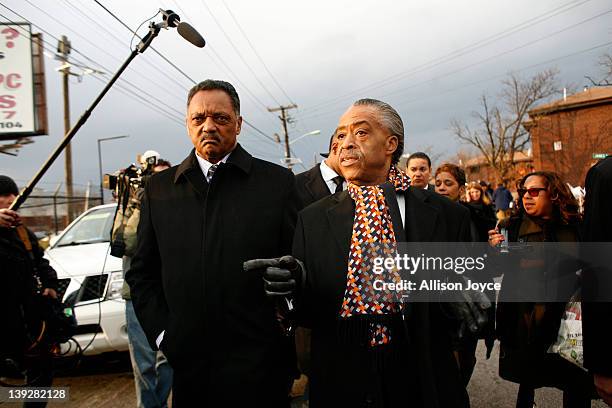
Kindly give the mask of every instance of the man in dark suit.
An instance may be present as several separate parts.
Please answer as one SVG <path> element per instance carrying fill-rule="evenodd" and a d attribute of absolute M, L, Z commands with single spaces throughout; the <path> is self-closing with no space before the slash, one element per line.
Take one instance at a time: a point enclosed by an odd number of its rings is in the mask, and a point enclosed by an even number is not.
<path fill-rule="evenodd" d="M 407 407 L 467 407 L 468 401 L 452 351 L 449 323 L 443 315 L 442 304 L 412 303 L 398 310 L 399 305 L 371 298 L 364 288 L 364 269 L 356 269 L 369 242 L 385 244 L 404 241 L 469 242 L 469 212 L 465 208 L 426 190 L 409 187 L 409 178 L 395 167 L 403 150 L 404 133 L 402 120 L 394 109 L 386 103 L 371 99 L 356 101 L 340 119 L 336 134 L 343 139 L 339 152 L 341 172 L 349 183 L 347 190 L 322 199 L 299 213 L 292 255 L 303 263 L 303 267 L 297 267 L 284 257 L 263 271 L 268 293 L 286 294 L 296 285 L 299 321 L 312 329 L 310 406 L 314 408 L 330 406 Z M 263 267 L 267 263 L 259 260 L 248 266 Z"/>
<path fill-rule="evenodd" d="M 126 277 L 137 316 L 152 347 L 161 349 L 174 369 L 173 406 L 245 406 L 288 407 L 288 393 L 295 367 L 295 357 L 290 340 L 278 328 L 274 304 L 261 292 L 261 279 L 243 271 L 241 263 L 250 258 L 279 256 L 290 251 L 299 201 L 293 174 L 282 167 L 254 158 L 236 142 L 242 123 L 239 98 L 233 86 L 223 81 L 207 80 L 193 87 L 189 93 L 186 124 L 194 149 L 181 164 L 151 177 L 145 189 L 138 231 L 138 247 Z"/>
<path fill-rule="evenodd" d="M 610 269 L 585 269 L 583 284 L 583 312 L 584 364 L 593 375 L 597 391 L 607 404 L 612 407 L 612 350 L 610 346 L 610 339 L 612 335 L 612 303 L 601 300 L 609 300 L 611 276 L 606 276 Z M 585 242 L 607 243 L 612 242 L 612 212 L 610 208 L 612 201 L 612 157 L 608 157 L 594 165 L 588 172 L 585 184 L 586 190 L 584 220 L 584 238 Z"/>
<path fill-rule="evenodd" d="M 346 186 L 344 179 L 339 173 L 338 152 L 337 150 L 339 141 L 334 133 L 330 139 L 328 152 L 324 161 L 309 170 L 297 175 L 296 180 L 299 194 L 305 207 L 331 194 L 342 191 Z"/>
<path fill-rule="evenodd" d="M 406 173 L 410 178 L 412 187 L 420 188 L 435 192 L 435 186 L 429 183 L 431 175 L 431 160 L 427 154 L 423 152 L 414 152 L 408 158 L 406 164 Z"/>

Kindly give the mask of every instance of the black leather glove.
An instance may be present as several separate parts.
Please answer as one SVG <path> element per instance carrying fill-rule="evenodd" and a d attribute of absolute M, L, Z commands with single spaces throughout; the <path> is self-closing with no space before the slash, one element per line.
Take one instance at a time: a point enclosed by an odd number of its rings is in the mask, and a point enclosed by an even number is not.
<path fill-rule="evenodd" d="M 453 302 L 445 303 L 443 308 L 452 320 L 457 323 L 457 331 L 454 336 L 456 340 L 461 340 L 469 333 L 476 335 L 484 329 L 489 320 L 488 311 L 492 306 L 487 296 L 482 292 L 475 290 L 464 290 L 459 292 L 455 292 L 457 300 Z"/>
<path fill-rule="evenodd" d="M 262 259 L 255 259 L 244 262 L 243 267 L 244 271 L 249 272 L 257 272 L 261 273 L 264 283 L 264 288 L 266 295 L 271 297 L 280 296 L 288 296 L 293 295 L 300 291 L 304 284 L 305 280 L 305 271 L 302 263 L 292 256 L 288 255 L 280 258 Z"/>

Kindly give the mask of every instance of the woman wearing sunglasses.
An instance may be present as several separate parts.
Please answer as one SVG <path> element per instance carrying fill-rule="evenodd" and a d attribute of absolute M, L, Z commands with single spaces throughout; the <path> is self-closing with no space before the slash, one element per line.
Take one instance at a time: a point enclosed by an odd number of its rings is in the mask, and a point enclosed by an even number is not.
<path fill-rule="evenodd" d="M 497 309 L 496 331 L 501 344 L 499 366 L 499 373 L 502 378 L 519 384 L 516 408 L 533 408 L 535 389 L 542 387 L 554 387 L 563 390 L 563 408 L 589 407 L 592 393 L 592 381 L 587 373 L 558 355 L 547 353 L 549 346 L 555 342 L 565 307 L 565 303 L 503 302 L 513 290 L 530 290 L 523 277 L 543 273 L 542 264 L 536 267 L 528 253 L 514 255 L 510 248 L 512 256 L 505 262 L 519 262 L 504 269 L 518 272 L 514 274 L 505 273 Z M 578 231 L 580 219 L 577 203 L 566 184 L 555 173 L 541 171 L 528 174 L 518 183 L 519 201 L 519 210 L 517 215 L 502 221 L 499 226 L 506 229 L 509 242 L 575 242 L 579 240 Z M 489 244 L 495 247 L 505 239 L 497 228 L 489 231 Z M 576 270 L 560 271 L 553 272 L 574 274 Z"/>

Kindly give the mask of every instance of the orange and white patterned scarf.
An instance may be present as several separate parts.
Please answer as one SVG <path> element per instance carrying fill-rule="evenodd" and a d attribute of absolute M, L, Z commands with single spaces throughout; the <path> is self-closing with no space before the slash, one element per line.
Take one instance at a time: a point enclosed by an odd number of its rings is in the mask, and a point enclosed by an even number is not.
<path fill-rule="evenodd" d="M 382 187 L 378 185 L 368 186 L 359 186 L 349 182 L 348 187 L 349 195 L 354 201 L 356 205 L 348 263 L 347 284 L 340 312 L 340 318 L 348 318 L 355 315 L 380 315 L 396 313 L 400 309 L 391 294 L 374 290 L 373 284 L 376 277 L 372 270 L 373 257 L 379 256 L 388 257 L 394 257 L 396 252 L 396 239 L 389 209 L 384 196 Z M 383 324 L 372 323 L 370 329 L 370 346 L 387 345 L 391 340 L 391 334 L 388 327 Z M 410 183 L 409 177 L 393 165 L 390 170 L 387 182 L 394 186 L 397 191 L 406 191 Z M 400 276 L 396 274 L 392 279 L 397 280 Z"/>

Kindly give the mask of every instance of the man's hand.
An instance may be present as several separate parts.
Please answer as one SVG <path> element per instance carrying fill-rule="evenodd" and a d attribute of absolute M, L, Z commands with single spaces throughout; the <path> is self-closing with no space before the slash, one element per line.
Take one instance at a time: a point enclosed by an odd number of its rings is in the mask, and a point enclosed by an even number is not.
<path fill-rule="evenodd" d="M 42 294 L 43 296 L 47 296 L 53 298 L 53 299 L 57 299 L 57 293 L 54 289 L 50 288 L 45 288 Z"/>
<path fill-rule="evenodd" d="M 257 259 L 244 262 L 243 268 L 246 272 L 257 271 L 262 274 L 264 282 L 264 289 L 267 296 L 287 296 L 293 294 L 300 289 L 305 277 L 303 268 L 300 262 L 292 256 L 287 255 L 280 258 L 264 259 Z"/>
<path fill-rule="evenodd" d="M 17 212 L 11 210 L 7 208 L 2 208 L 4 209 L 0 209 L 0 227 L 4 228 L 8 228 L 16 226 L 21 224 L 21 219 Z"/>
<path fill-rule="evenodd" d="M 602 398 L 605 403 L 611 407 L 612 407 L 612 377 L 606 377 L 598 374 L 594 374 L 594 382 L 596 389 L 598 393 Z"/>

